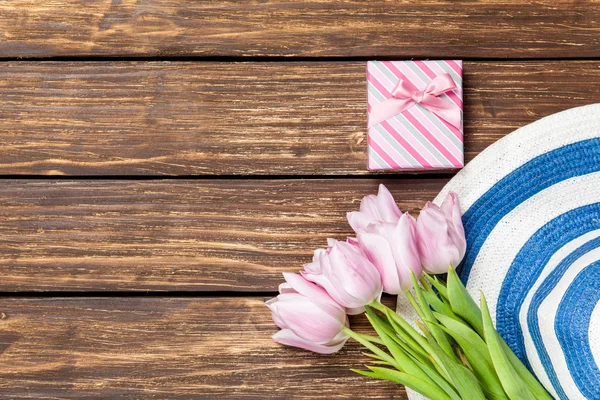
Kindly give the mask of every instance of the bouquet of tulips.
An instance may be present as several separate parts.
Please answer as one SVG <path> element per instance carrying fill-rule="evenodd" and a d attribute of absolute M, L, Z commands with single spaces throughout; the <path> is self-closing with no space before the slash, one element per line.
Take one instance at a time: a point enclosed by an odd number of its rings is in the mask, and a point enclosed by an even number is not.
<path fill-rule="evenodd" d="M 329 239 L 328 248 L 316 250 L 313 259 L 300 274 L 284 273 L 286 283 L 280 284 L 278 297 L 265 302 L 272 312 L 274 321 L 281 329 L 272 338 L 279 343 L 325 354 L 337 353 L 350 337 L 362 344 L 368 351 L 367 355 L 373 360 L 366 370 L 352 369 L 358 373 L 372 378 L 388 380 L 404 385 L 433 400 L 484 399 L 504 399 L 519 400 L 552 399 L 543 387 L 508 347 L 495 329 L 483 293 L 479 308 L 466 289 L 452 267 L 458 265 L 467 250 L 458 197 L 451 192 L 440 206 L 427 202 L 417 219 L 400 211 L 389 191 L 381 184 L 378 195 L 363 197 L 359 212 L 348 212 L 348 220 L 357 238 L 348 238 L 345 242 Z M 380 302 L 382 292 L 393 294 L 404 294 L 415 312 L 416 321 L 408 321 Z M 365 312 L 377 335 L 360 334 L 350 329 L 347 316 Z M 445 274 L 445 281 L 433 274 Z"/>

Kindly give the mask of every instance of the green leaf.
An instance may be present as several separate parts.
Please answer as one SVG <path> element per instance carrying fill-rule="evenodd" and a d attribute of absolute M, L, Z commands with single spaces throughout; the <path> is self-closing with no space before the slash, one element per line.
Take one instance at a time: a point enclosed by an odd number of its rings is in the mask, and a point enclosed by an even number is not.
<path fill-rule="evenodd" d="M 378 361 L 385 362 L 387 363 L 387 361 L 384 361 L 381 357 L 377 355 L 372 353 L 368 353 L 362 352 L 363 355 L 374 359 Z"/>
<path fill-rule="evenodd" d="M 445 304 L 436 294 L 429 292 L 424 292 L 423 295 L 428 304 L 437 312 L 445 315 L 449 317 L 454 319 L 458 318 L 449 305 Z"/>
<path fill-rule="evenodd" d="M 427 353 L 423 350 L 421 346 L 417 343 L 405 332 L 401 328 L 393 326 L 387 316 L 387 311 L 385 307 L 380 309 L 384 312 L 386 318 L 381 317 L 375 313 L 372 315 L 377 318 L 380 326 L 383 331 L 407 352 L 411 354 L 423 362 L 427 362 L 429 361 Z"/>
<path fill-rule="evenodd" d="M 441 375 L 439 371 L 435 369 L 431 360 L 427 363 L 421 363 L 417 360 L 415 360 L 420 366 L 427 375 L 447 394 L 454 400 L 461 400 L 461 398 L 450 383 Z"/>
<path fill-rule="evenodd" d="M 355 332 L 348 328 L 344 328 L 343 331 L 349 336 L 361 344 L 376 355 L 380 357 L 380 359 L 389 363 L 395 367 L 401 370 L 401 366 L 397 364 L 396 360 L 391 356 L 379 348 L 374 344 L 367 340 L 361 337 L 361 335 Z"/>
<path fill-rule="evenodd" d="M 414 297 L 410 291 L 406 291 L 405 294 L 411 305 L 421 320 L 425 319 L 426 317 L 418 302 L 416 301 Z"/>
<path fill-rule="evenodd" d="M 421 277 L 419 280 L 419 282 L 424 289 L 425 291 L 430 293 L 435 294 L 431 286 L 425 277 L 421 276 Z"/>
<path fill-rule="evenodd" d="M 386 312 L 388 319 L 397 330 L 401 330 L 407 332 L 407 335 L 418 344 L 432 361 L 434 366 L 447 381 L 452 381 L 446 370 L 441 367 L 432 354 L 433 350 L 427 339 L 420 334 L 406 321 L 400 316 L 388 308 Z"/>
<path fill-rule="evenodd" d="M 481 311 L 467 291 L 454 270 L 450 267 L 447 280 L 447 287 L 448 295 L 453 311 L 471 325 L 480 336 L 484 337 Z M 502 343 L 502 347 L 512 366 L 523 380 L 531 392 L 535 395 L 536 399 L 545 400 L 551 400 L 553 399 L 547 392 L 537 379 L 522 363 L 501 338 Z"/>
<path fill-rule="evenodd" d="M 431 336 L 431 334 L 424 328 L 425 334 L 430 337 L 428 339 L 421 337 L 420 343 L 426 352 L 427 351 L 434 362 L 434 366 L 443 377 L 453 386 L 463 399 L 485 400 L 485 397 L 477 379 L 470 370 L 463 366 L 457 359 L 449 357 Z"/>
<path fill-rule="evenodd" d="M 392 338 L 399 346 L 417 362 L 420 364 L 426 364 L 433 367 L 433 364 L 429 356 L 421 347 L 417 348 L 412 347 L 406 342 L 396 336 Z"/>
<path fill-rule="evenodd" d="M 447 281 L 447 286 L 448 296 L 452 309 L 458 316 L 462 318 L 481 336 L 483 336 L 483 327 L 481 317 L 481 311 L 462 283 L 460 279 L 452 267 L 450 267 L 448 272 Z"/>
<path fill-rule="evenodd" d="M 422 380 L 404 373 L 385 368 L 373 367 L 369 367 L 370 371 L 351 370 L 362 375 L 373 378 L 385 380 L 400 384 L 410 388 L 431 399 L 440 400 L 454 400 L 434 385 L 431 385 L 430 382 Z"/>
<path fill-rule="evenodd" d="M 366 309 L 367 317 L 385 345 L 390 353 L 394 357 L 398 364 L 402 366 L 402 371 L 409 375 L 428 382 L 432 385 L 448 394 L 451 398 L 456 399 L 457 394 L 444 379 L 431 368 L 429 366 L 418 363 L 389 335 L 389 331 L 384 326 L 383 319 L 374 312 L 373 309 L 367 306 Z M 423 369 L 428 369 L 427 372 Z"/>
<path fill-rule="evenodd" d="M 367 306 L 365 308 L 368 320 L 371 324 L 392 356 L 396 359 L 397 364 L 402 366 L 402 370 L 412 375 L 421 376 L 424 374 L 412 360 L 404 351 L 386 332 L 382 318 L 375 313 L 371 307 Z"/>
<path fill-rule="evenodd" d="M 372 336 L 370 335 L 357 333 L 357 335 L 359 335 L 364 339 L 370 341 L 370 342 L 382 345 L 384 344 L 381 339 L 380 337 Z"/>
<path fill-rule="evenodd" d="M 404 350 L 411 349 L 411 347 L 405 343 L 403 341 L 397 334 L 396 330 L 395 330 L 387 319 L 380 316 L 376 313 L 368 306 L 365 307 L 367 317 L 371 324 L 376 331 L 380 338 L 383 344 L 387 344 L 386 339 L 392 340 Z M 418 348 L 413 351 L 418 354 L 422 352 L 423 355 L 427 355 L 426 354 L 421 347 L 417 345 Z"/>
<path fill-rule="evenodd" d="M 483 389 L 489 399 L 496 400 L 505 400 L 507 398 L 499 379 L 496 374 L 494 368 L 487 346 L 483 339 L 471 328 L 465 324 L 441 314 L 436 313 L 434 314 L 443 326 L 442 328 L 455 340 L 460 347 L 475 375 L 482 384 Z"/>
<path fill-rule="evenodd" d="M 424 277 L 435 287 L 438 292 L 444 299 L 448 300 L 448 293 L 446 285 L 442 282 L 435 276 L 432 277 L 431 275 L 427 274 L 423 274 Z"/>
<path fill-rule="evenodd" d="M 516 371 L 523 380 L 536 399 L 543 400 L 554 400 L 553 398 L 546 390 L 537 379 L 523 364 L 506 343 L 502 340 L 503 349 L 509 360 L 511 364 Z"/>
<path fill-rule="evenodd" d="M 425 291 L 420 287 L 413 272 L 411 270 L 411 276 L 413 287 L 419 301 L 422 314 L 420 314 L 422 321 L 426 326 L 439 345 L 446 353 L 446 354 L 452 358 L 456 358 L 449 338 L 444 331 L 428 323 L 431 321 L 436 322 L 428 303 L 426 301 L 424 295 Z"/>
<path fill-rule="evenodd" d="M 369 363 L 376 365 L 380 365 L 388 367 L 394 367 L 388 363 L 384 361 L 372 361 Z"/>
<path fill-rule="evenodd" d="M 409 346 L 414 349 L 419 349 L 423 354 L 427 355 L 427 353 L 423 347 L 423 343 L 427 343 L 426 342 L 425 338 L 420 334 L 406 321 L 392 310 L 388 308 L 385 311 L 385 312 L 388 319 L 398 335 L 402 337 Z"/>
<path fill-rule="evenodd" d="M 491 359 L 497 374 L 506 393 L 511 400 L 535 400 L 535 398 L 525 383 L 513 367 L 503 349 L 502 340 L 494 327 L 485 298 L 482 293 L 481 298 L 482 320 L 485 340 L 487 344 Z"/>
<path fill-rule="evenodd" d="M 459 362 L 447 355 L 436 343 L 432 343 L 430 353 L 440 368 L 444 370 L 448 376 L 450 382 L 458 392 L 462 399 L 477 400 L 485 400 L 486 398 L 478 381 L 474 374 L 467 368 Z"/>

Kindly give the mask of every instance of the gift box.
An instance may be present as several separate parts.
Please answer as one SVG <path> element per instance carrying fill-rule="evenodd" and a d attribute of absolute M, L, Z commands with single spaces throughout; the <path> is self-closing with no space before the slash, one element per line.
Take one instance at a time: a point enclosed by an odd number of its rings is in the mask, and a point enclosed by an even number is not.
<path fill-rule="evenodd" d="M 368 97 L 368 170 L 419 170 L 460 168 L 464 166 L 463 144 L 462 61 L 456 60 L 430 60 L 426 61 L 370 61 L 367 65 Z"/>

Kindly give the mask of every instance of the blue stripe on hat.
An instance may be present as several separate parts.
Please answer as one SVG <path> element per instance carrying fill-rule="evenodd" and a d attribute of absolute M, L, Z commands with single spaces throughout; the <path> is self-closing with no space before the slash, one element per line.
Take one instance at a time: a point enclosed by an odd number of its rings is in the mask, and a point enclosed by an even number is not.
<path fill-rule="evenodd" d="M 557 393 L 561 399 L 569 399 L 560 385 L 557 374 L 553 367 L 549 354 L 544 345 L 539 325 L 538 310 L 541 305 L 566 272 L 579 258 L 600 246 L 600 236 L 579 247 L 562 260 L 548 275 L 542 283 L 534 295 L 527 313 L 527 321 L 531 337 L 541 362 L 545 369 L 547 375 Z M 559 317 L 557 315 L 557 322 Z"/>
<path fill-rule="evenodd" d="M 559 305 L 555 322 L 555 330 L 560 344 L 563 349 L 569 370 L 580 392 L 588 399 L 600 399 L 600 370 L 594 360 L 589 342 L 588 331 L 593 310 L 600 299 L 600 261 L 596 261 L 580 272 L 570 285 Z"/>
<path fill-rule="evenodd" d="M 474 203 L 463 215 L 463 222 L 465 229 L 468 250 L 462 262 L 458 268 L 462 280 L 466 283 L 472 267 L 481 247 L 498 222 L 520 204 L 537 193 L 557 183 L 570 178 L 600 171 L 600 138 L 593 138 L 564 146 L 539 156 L 513 171 L 498 182 Z"/>
<path fill-rule="evenodd" d="M 539 277 L 545 266 L 556 252 L 565 245 L 577 238 L 591 231 L 600 229 L 600 203 L 596 203 L 574 209 L 559 216 L 546 224 L 535 233 L 520 250 L 510 266 L 500 290 L 496 308 L 496 326 L 498 331 L 519 358 L 528 365 L 522 331 L 519 321 L 519 311 L 530 289 Z"/>

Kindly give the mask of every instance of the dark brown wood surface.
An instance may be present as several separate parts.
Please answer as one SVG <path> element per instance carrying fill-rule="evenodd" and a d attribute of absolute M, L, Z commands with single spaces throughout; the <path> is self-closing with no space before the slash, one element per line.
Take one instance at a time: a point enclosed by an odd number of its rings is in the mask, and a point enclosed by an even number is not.
<path fill-rule="evenodd" d="M 297 271 L 330 236 L 341 239 L 352 233 L 344 214 L 358 208 L 360 199 L 385 182 L 403 210 L 414 213 L 452 178 L 452 172 L 366 176 L 365 68 L 367 59 L 464 58 L 465 161 L 516 128 L 561 110 L 600 101 L 600 4 L 597 0 L 511 1 L 379 0 L 327 1 L 257 0 L 253 1 L 141 0 L 18 0 L 0 2 L 0 347 L 0 399 L 407 399 L 402 387 L 361 377 L 348 370 L 364 362 L 359 345 L 351 342 L 335 356 L 321 356 L 275 344 L 269 337 L 277 330 L 263 301 L 274 294 L 283 271 Z M 368 329 L 360 316 L 351 322 L 360 332 Z"/>
<path fill-rule="evenodd" d="M 39 0 L 19 0 L 0 3 L 0 57 L 86 56 L 90 55 L 113 56 L 329 56 L 383 58 L 475 58 L 515 58 L 600 57 L 600 37 L 597 30 L 600 13 L 599 2 L 592 0 L 557 0 L 516 2 L 511 0 L 451 1 L 438 0 L 416 1 L 407 0 L 337 1 L 254 0 L 250 1 L 144 0 L 104 0 L 100 1 L 68 0 L 45 2 L 41 6 Z"/>
<path fill-rule="evenodd" d="M 366 125 L 365 62 L 210 63 L 190 62 L 9 62 L 0 64 L 0 174 L 109 175 L 366 175 Z M 467 162 L 493 142 L 517 128 L 552 113 L 600 100 L 600 92 L 595 82 L 600 81 L 600 63 L 596 61 L 494 61 L 490 62 L 465 62 L 465 146 Z"/>
<path fill-rule="evenodd" d="M 346 220 L 346 212 L 357 210 L 362 196 L 376 192 L 379 184 L 384 183 L 394 194 L 402 210 L 416 213 L 425 202 L 433 198 L 449 178 L 428 179 L 407 177 L 403 179 L 271 180 L 77 180 L 5 180 L 0 182 L 0 291 L 103 291 L 132 290 L 276 292 L 284 271 L 294 272 L 310 261 L 314 249 L 326 246 L 327 237 L 343 239 L 353 233 Z"/>
<path fill-rule="evenodd" d="M 75 399 L 86 398 L 109 399 L 361 399 L 405 399 L 405 392 L 400 386 L 364 378 L 350 371 L 350 367 L 361 367 L 366 360 L 358 344 L 350 342 L 337 355 L 325 356 L 280 346 L 269 337 L 277 331 L 262 297 L 214 298 L 149 298 L 139 297 L 87 298 L 0 298 L 0 397 L 8 399 Z M 351 326 L 357 331 L 370 332 L 364 317 L 352 317 Z"/>

